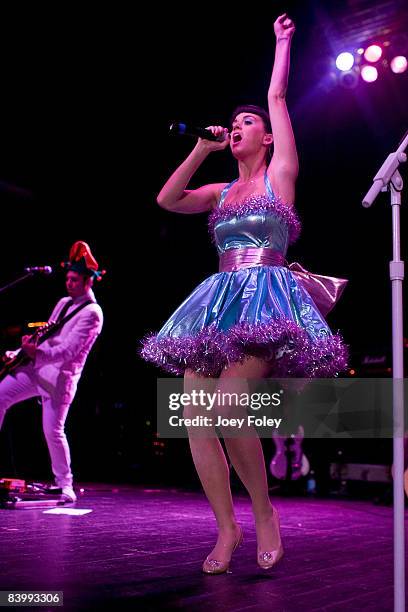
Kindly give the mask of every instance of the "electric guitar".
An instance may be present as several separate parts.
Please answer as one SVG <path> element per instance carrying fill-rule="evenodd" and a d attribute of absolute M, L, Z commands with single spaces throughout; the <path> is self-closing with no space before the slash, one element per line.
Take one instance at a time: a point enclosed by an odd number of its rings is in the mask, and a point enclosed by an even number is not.
<path fill-rule="evenodd" d="M 281 480 L 296 480 L 309 473 L 310 465 L 308 460 L 302 449 L 302 441 L 304 437 L 304 430 L 302 426 L 299 426 L 297 434 L 294 434 L 289 437 L 283 437 L 274 432 L 273 438 L 276 448 L 275 454 L 270 463 L 270 471 L 273 476 Z"/>
<path fill-rule="evenodd" d="M 31 336 L 31 342 L 34 342 L 39 345 L 60 329 L 81 310 L 87 305 L 92 303 L 92 300 L 86 300 L 74 310 L 64 317 L 54 322 L 52 321 L 38 328 Z M 3 356 L 2 360 L 3 364 L 0 368 L 0 381 L 20 366 L 28 364 L 32 359 L 21 350 L 17 354 L 10 358 Z"/>
<path fill-rule="evenodd" d="M 9 374 L 10 374 L 19 367 L 30 362 L 30 358 L 24 351 L 20 350 L 18 353 L 11 357 L 3 356 L 2 359 L 2 364 L 0 367 L 0 381 L 4 379 Z M 57 324 L 55 323 L 47 323 L 36 329 L 37 330 L 30 336 L 30 341 L 39 344 L 46 339 L 44 336 L 46 332 L 50 331 L 51 332 Z"/>

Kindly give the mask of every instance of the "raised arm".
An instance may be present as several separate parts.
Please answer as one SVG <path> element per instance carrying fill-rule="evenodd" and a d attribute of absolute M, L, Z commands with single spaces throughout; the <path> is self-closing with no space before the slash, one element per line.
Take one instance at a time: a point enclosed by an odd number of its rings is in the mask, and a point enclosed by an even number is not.
<path fill-rule="evenodd" d="M 268 103 L 274 142 L 274 150 L 268 171 L 275 192 L 286 203 L 290 205 L 294 203 L 295 195 L 295 184 L 298 173 L 298 159 L 295 140 L 286 103 L 286 95 L 290 63 L 290 52 L 291 40 L 295 30 L 294 24 L 284 13 L 274 22 L 274 28 L 276 39 L 275 59 L 268 94 Z"/>
<path fill-rule="evenodd" d="M 217 137 L 223 133 L 226 135 L 224 142 L 211 141 L 203 139 L 199 139 L 196 145 L 190 154 L 174 172 L 167 181 L 161 190 L 157 197 L 157 203 L 163 208 L 170 211 L 188 214 L 203 212 L 210 210 L 214 207 L 225 184 L 221 183 L 208 184 L 194 190 L 187 190 L 186 188 L 191 178 L 210 152 L 224 149 L 229 145 L 228 130 L 219 126 L 212 126 L 209 128 Z"/>

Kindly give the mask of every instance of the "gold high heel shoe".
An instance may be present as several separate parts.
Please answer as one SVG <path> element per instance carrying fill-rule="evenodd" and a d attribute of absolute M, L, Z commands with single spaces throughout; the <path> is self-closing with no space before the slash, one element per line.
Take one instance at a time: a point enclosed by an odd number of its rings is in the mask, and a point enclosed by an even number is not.
<path fill-rule="evenodd" d="M 259 551 L 259 547 L 257 553 L 257 562 L 260 568 L 268 570 L 277 564 L 279 560 L 283 557 L 284 552 L 282 544 L 280 537 L 280 523 L 279 516 L 277 510 L 273 508 L 274 515 L 276 515 L 277 522 L 279 534 L 279 543 L 278 548 L 270 551 Z"/>
<path fill-rule="evenodd" d="M 202 567 L 202 571 L 207 574 L 218 574 L 225 573 L 229 568 L 230 560 L 225 562 L 221 561 L 211 558 L 207 557 L 204 562 Z M 240 526 L 240 533 L 238 538 L 233 548 L 231 555 L 241 544 L 243 540 L 243 532 Z"/>

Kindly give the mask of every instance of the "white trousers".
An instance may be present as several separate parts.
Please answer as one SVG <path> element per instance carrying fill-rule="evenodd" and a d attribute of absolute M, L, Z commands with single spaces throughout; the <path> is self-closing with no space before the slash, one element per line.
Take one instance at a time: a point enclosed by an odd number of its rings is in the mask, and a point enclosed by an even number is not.
<path fill-rule="evenodd" d="M 67 415 L 73 398 L 65 393 L 48 394 L 38 385 L 33 367 L 30 365 L 20 367 L 11 375 L 6 376 L 0 383 L 0 430 L 3 423 L 6 412 L 12 405 L 32 397 L 41 396 L 42 402 L 42 418 L 43 430 L 46 440 L 51 460 L 51 464 L 56 483 L 59 487 L 72 486 L 73 480 L 69 447 L 64 428 Z"/>

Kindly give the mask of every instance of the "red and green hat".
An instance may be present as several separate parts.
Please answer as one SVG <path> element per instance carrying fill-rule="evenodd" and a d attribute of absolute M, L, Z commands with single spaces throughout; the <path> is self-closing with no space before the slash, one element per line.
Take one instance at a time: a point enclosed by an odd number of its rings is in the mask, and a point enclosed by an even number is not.
<path fill-rule="evenodd" d="M 61 265 L 68 271 L 72 271 L 89 276 L 99 281 L 106 272 L 105 270 L 98 270 L 98 264 L 94 257 L 88 244 L 82 241 L 77 241 L 72 245 L 69 255 L 69 261 L 63 262 Z"/>

